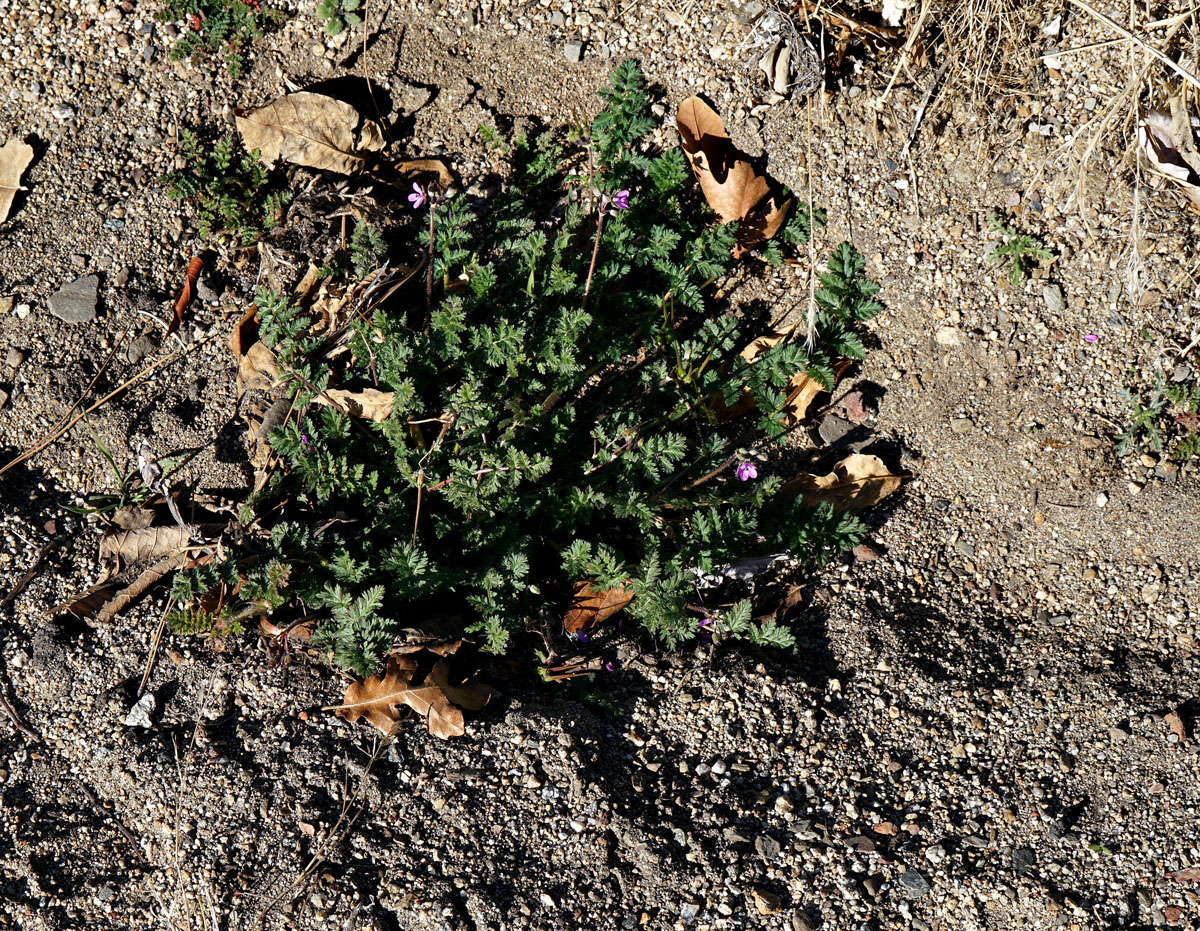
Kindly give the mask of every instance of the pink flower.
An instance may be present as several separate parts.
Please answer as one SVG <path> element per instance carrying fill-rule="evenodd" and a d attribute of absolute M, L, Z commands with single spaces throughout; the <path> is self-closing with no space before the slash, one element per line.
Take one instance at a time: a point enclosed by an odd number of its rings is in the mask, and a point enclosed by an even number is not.
<path fill-rule="evenodd" d="M 630 191 L 624 188 L 613 195 L 611 203 L 614 208 L 620 210 L 625 210 L 630 208 L 629 199 Z"/>
<path fill-rule="evenodd" d="M 409 195 L 407 199 L 412 205 L 414 209 L 420 209 L 426 201 L 426 192 L 418 183 L 413 182 L 413 193 Z"/>
<path fill-rule="evenodd" d="M 606 662 L 603 667 L 605 671 L 610 673 L 614 671 L 614 666 L 612 662 Z"/>
<path fill-rule="evenodd" d="M 757 478 L 758 472 L 756 465 L 751 462 L 742 462 L 737 467 L 735 473 L 737 478 L 743 482 Z"/>
<path fill-rule="evenodd" d="M 1097 342 L 1099 337 L 1095 334 L 1089 333 L 1083 337 L 1084 341 L 1089 343 L 1093 343 Z"/>

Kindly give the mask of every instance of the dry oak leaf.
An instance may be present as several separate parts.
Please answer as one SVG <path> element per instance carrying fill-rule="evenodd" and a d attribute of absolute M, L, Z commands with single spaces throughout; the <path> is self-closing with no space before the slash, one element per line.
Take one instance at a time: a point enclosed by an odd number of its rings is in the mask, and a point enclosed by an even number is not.
<path fill-rule="evenodd" d="M 0 222 L 4 222 L 8 216 L 17 192 L 22 189 L 20 185 L 21 177 L 35 155 L 33 148 L 26 143 L 15 138 L 10 138 L 4 146 L 0 148 Z"/>
<path fill-rule="evenodd" d="M 415 159 L 394 161 L 384 160 L 372 168 L 371 174 L 379 182 L 393 186 L 406 188 L 414 181 L 424 181 L 427 187 L 436 184 L 443 193 L 455 186 L 455 178 L 445 163 L 439 159 Z"/>
<path fill-rule="evenodd" d="M 682 146 L 707 201 L 723 223 L 739 221 L 738 241 L 733 254 L 738 258 L 751 247 L 774 236 L 783 223 L 792 203 L 791 199 L 782 202 L 767 178 L 755 169 L 748 156 L 733 144 L 719 115 L 700 98 L 694 96 L 681 103 L 677 116 L 677 127 L 683 141 Z"/>
<path fill-rule="evenodd" d="M 1200 882 L 1200 866 L 1195 866 L 1171 872 L 1164 873 L 1164 878 L 1177 881 L 1189 881 Z"/>
<path fill-rule="evenodd" d="M 252 344 L 244 355 L 240 356 L 236 382 L 239 395 L 249 390 L 269 391 L 279 379 L 280 374 L 276 357 L 273 351 L 260 341 Z"/>
<path fill-rule="evenodd" d="M 170 555 L 187 548 L 191 543 L 191 529 L 174 525 L 127 531 L 122 531 L 105 534 L 100 540 L 99 557 L 102 562 L 116 562 L 128 565 Z"/>
<path fill-rule="evenodd" d="M 464 735 L 463 712 L 452 703 L 445 687 L 438 682 L 448 683 L 448 673 L 442 668 L 448 661 L 440 658 L 424 680 L 414 681 L 418 673 L 418 659 L 412 654 L 394 653 L 388 656 L 387 672 L 350 685 L 345 692 L 343 704 L 329 708 L 353 724 L 363 717 L 385 734 L 392 734 L 401 723 L 403 707 L 409 707 L 425 718 L 429 732 L 435 736 L 446 738 Z M 490 691 L 483 686 L 474 692 L 464 686 L 450 686 L 450 692 L 469 701 L 464 707 L 478 708 L 490 698 Z"/>
<path fill-rule="evenodd" d="M 336 406 L 354 416 L 376 422 L 380 422 L 388 418 L 392 412 L 395 393 L 369 388 L 358 393 L 342 389 L 327 389 L 314 397 L 314 402 L 328 406 Z"/>
<path fill-rule="evenodd" d="M 596 590 L 590 582 L 575 583 L 572 603 L 564 618 L 563 629 L 565 633 L 573 634 L 590 629 L 620 611 L 632 601 L 634 596 L 622 586 L 605 590 Z"/>
<path fill-rule="evenodd" d="M 370 154 L 382 148 L 384 143 L 382 131 L 378 123 L 362 116 L 351 104 L 320 94 L 304 91 L 285 95 L 252 112 L 235 112 L 235 120 L 246 149 L 259 151 L 263 164 L 271 169 L 279 159 L 301 166 L 349 174 L 364 167 Z"/>
<path fill-rule="evenodd" d="M 784 425 L 789 428 L 803 421 L 813 401 L 823 392 L 828 390 L 822 383 L 812 378 L 803 370 L 789 378 L 787 399 L 782 410 Z M 732 406 L 725 405 L 723 396 L 719 393 L 710 398 L 709 405 L 720 424 L 752 411 L 755 405 L 752 393 L 747 388 Z M 740 355 L 749 364 L 754 364 L 768 351 L 784 339 L 790 337 L 795 327 L 785 330 L 779 330 L 757 338 L 742 350 Z M 835 383 L 852 363 L 848 360 L 841 360 L 834 367 Z"/>
<path fill-rule="evenodd" d="M 828 501 L 841 510 L 856 512 L 873 505 L 896 491 L 901 486 L 902 478 L 889 472 L 883 461 L 874 455 L 853 454 L 837 463 L 832 472 L 822 476 L 803 473 L 788 481 L 780 491 L 786 495 L 801 495 L 807 507 Z"/>

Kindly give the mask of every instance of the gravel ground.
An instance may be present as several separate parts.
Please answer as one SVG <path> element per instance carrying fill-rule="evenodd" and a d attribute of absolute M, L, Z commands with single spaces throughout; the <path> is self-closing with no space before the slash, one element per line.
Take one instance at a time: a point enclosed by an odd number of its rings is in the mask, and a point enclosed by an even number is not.
<path fill-rule="evenodd" d="M 1198 225 L 1176 194 L 1141 181 L 1113 135 L 1080 172 L 1079 153 L 1129 72 L 1127 52 L 1111 45 L 1026 74 L 1029 92 L 974 106 L 960 90 L 933 99 L 908 154 L 904 146 L 937 62 L 879 102 L 895 58 L 849 60 L 827 94 L 774 101 L 757 66 L 765 42 L 761 7 L 633 2 L 369 4 L 370 42 L 357 29 L 327 40 L 307 3 L 257 46 L 248 75 L 234 82 L 217 66 L 169 61 L 170 30 L 135 4 L 0 2 L 0 129 L 31 141 L 37 152 L 10 220 L 0 227 L 0 460 L 45 436 L 114 350 L 109 387 L 167 355 L 155 342 L 189 258 L 200 250 L 191 214 L 167 198 L 160 176 L 173 167 L 181 127 L 232 123 L 232 109 L 345 74 L 368 74 L 384 92 L 398 151 L 446 156 L 468 181 L 485 165 L 479 123 L 510 132 L 585 118 L 612 62 L 637 56 L 657 89 L 662 142 L 673 142 L 673 108 L 691 93 L 707 93 L 743 149 L 769 155 L 771 172 L 830 213 L 818 252 L 850 238 L 884 286 L 869 359 L 852 377 L 875 411 L 863 429 L 833 441 L 830 454 L 871 442 L 912 479 L 872 513 L 869 547 L 806 575 L 796 657 L 702 648 L 682 655 L 647 654 L 620 638 L 599 643 L 615 670 L 588 688 L 561 692 L 499 677 L 500 697 L 455 742 L 435 741 L 414 724 L 388 746 L 323 711 L 342 687 L 319 667 L 272 668 L 251 639 L 222 647 L 168 637 L 150 686 L 158 703 L 146 726 L 126 723 L 163 603 L 151 599 L 104 627 L 51 620 L 51 608 L 97 579 L 96 528 L 59 507 L 109 483 L 93 434 L 124 461 L 143 439 L 157 452 L 202 447 L 182 480 L 237 496 L 249 483 L 225 337 L 253 287 L 258 261 L 233 254 L 207 284 L 181 335 L 203 345 L 101 410 L 40 456 L 0 478 L 0 594 L 38 570 L 0 620 L 0 659 L 6 697 L 40 741 L 0 720 L 0 928 L 625 928 L 944 929 L 1200 927 L 1200 887 L 1166 874 L 1200 864 L 1197 469 L 1146 449 L 1119 460 L 1112 441 L 1127 419 L 1119 388 L 1146 385 L 1156 371 L 1187 377 L 1200 297 L 1194 273 Z M 1014 288 L 986 260 L 991 210 L 1043 237 L 1059 257 Z M 96 318 L 69 324 L 50 313 L 50 295 L 89 273 L 100 276 Z M 1039 51 L 1111 39 L 1093 21 L 1064 11 L 1060 37 L 1024 36 Z M 781 308 L 802 305 L 805 283 L 779 271 L 766 284 Z M 828 417 L 812 430 L 818 444 L 846 432 Z"/>

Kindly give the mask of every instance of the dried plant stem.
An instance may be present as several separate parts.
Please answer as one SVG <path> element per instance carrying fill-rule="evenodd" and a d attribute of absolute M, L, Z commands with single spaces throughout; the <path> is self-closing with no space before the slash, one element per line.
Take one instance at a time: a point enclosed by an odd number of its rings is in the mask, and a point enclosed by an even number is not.
<path fill-rule="evenodd" d="M 1124 39 L 1133 43 L 1167 66 L 1195 88 L 1200 89 L 1200 80 L 1166 55 L 1103 13 L 1099 11 L 1083 0 L 1070 0 L 1070 2 L 1087 12 L 1115 31 L 1122 35 Z"/>
<path fill-rule="evenodd" d="M 215 330 L 212 334 L 189 344 L 183 349 L 148 366 L 73 418 L 63 426 L 63 421 L 47 437 L 12 460 L 0 469 L 1 475 L 23 462 L 33 458 L 64 435 L 82 419 L 102 406 L 110 400 L 142 381 L 158 369 L 178 360 L 196 348 L 208 342 L 216 336 Z M 69 410 L 63 419 L 66 420 L 72 410 L 80 405 L 91 389 L 90 384 L 80 399 Z M 104 371 L 103 366 L 92 381 L 92 386 Z M 115 346 L 104 365 L 107 366 L 116 350 Z"/>
<path fill-rule="evenodd" d="M 428 334 L 431 325 L 432 289 L 434 258 L 434 217 L 435 205 L 431 197 L 430 201 L 426 286 L 426 310 L 424 330 Z"/>
<path fill-rule="evenodd" d="M 585 285 L 585 291 L 583 299 L 583 305 L 586 306 L 597 261 L 605 215 L 603 209 L 598 214 L 595 240 L 587 277 Z"/>

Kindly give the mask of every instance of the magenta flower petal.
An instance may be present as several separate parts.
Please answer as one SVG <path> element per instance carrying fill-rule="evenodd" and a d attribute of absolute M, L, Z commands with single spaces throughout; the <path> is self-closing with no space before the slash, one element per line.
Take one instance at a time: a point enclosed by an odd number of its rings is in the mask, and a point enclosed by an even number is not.
<path fill-rule="evenodd" d="M 1085 342 L 1092 343 L 1097 342 L 1099 337 L 1095 334 L 1089 333 L 1083 337 Z"/>
<path fill-rule="evenodd" d="M 630 190 L 624 189 L 614 194 L 611 202 L 614 209 L 623 210 L 629 209 L 629 202 Z"/>
<path fill-rule="evenodd" d="M 737 478 L 743 482 L 757 478 L 758 472 L 756 465 L 751 462 L 742 462 L 737 467 L 735 473 Z"/>
<path fill-rule="evenodd" d="M 420 209 L 426 201 L 426 193 L 417 182 L 413 182 L 413 193 L 409 195 L 407 199 L 412 205 L 414 209 Z"/>

